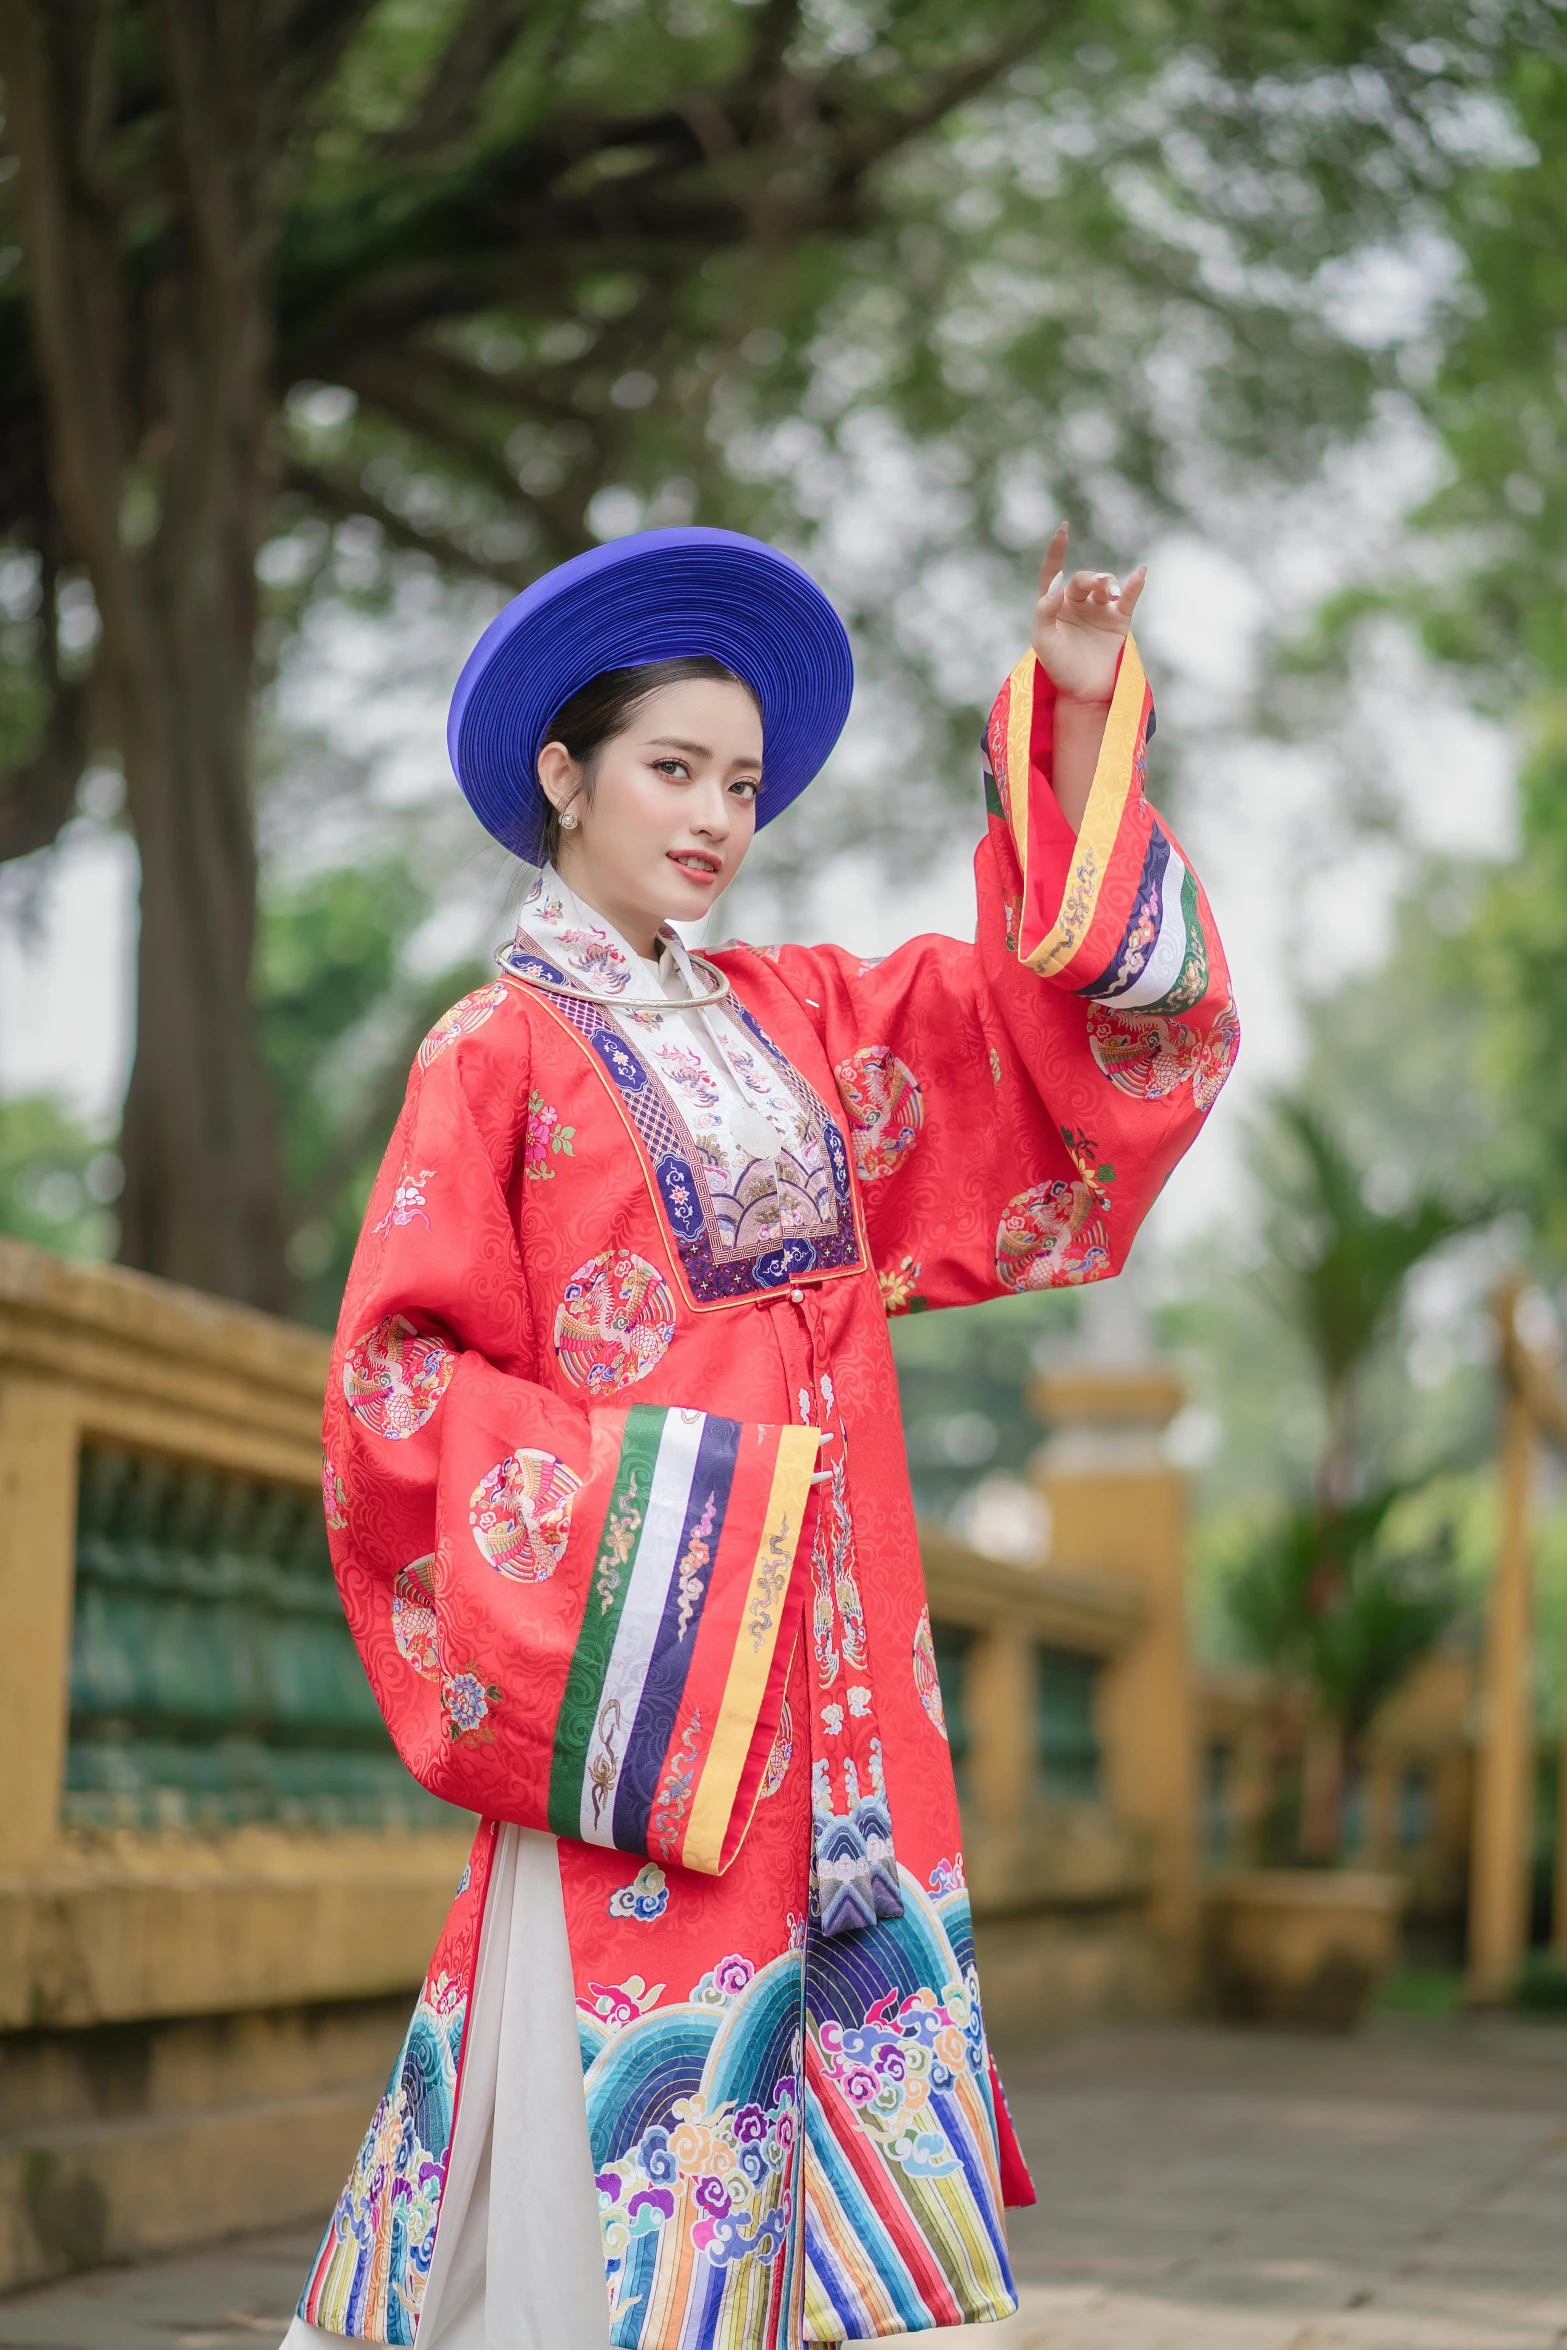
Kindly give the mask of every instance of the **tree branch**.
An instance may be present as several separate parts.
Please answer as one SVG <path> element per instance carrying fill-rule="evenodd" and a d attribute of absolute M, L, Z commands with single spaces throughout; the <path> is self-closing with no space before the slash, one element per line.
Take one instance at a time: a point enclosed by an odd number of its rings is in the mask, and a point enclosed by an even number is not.
<path fill-rule="evenodd" d="M 1053 28 L 1051 18 L 1063 11 L 1042 11 L 1008 39 L 935 81 L 916 106 L 885 111 L 879 119 L 853 121 L 846 116 L 838 134 L 843 150 L 843 164 L 850 178 L 857 180 L 870 166 L 935 126 L 968 100 L 993 84 L 1000 76 L 1038 50 Z M 826 84 L 823 92 L 831 94 L 833 85 Z"/>
<path fill-rule="evenodd" d="M 516 593 L 535 575 L 529 568 L 486 557 L 445 531 L 418 529 L 357 480 L 345 481 L 294 459 L 284 466 L 280 487 L 305 499 L 326 517 L 344 520 L 361 517 L 374 521 L 389 542 L 405 550 L 426 554 L 454 575 L 481 579 Z M 513 484 L 513 495 L 522 495 Z"/>
<path fill-rule="evenodd" d="M 88 681 L 57 683 L 43 738 L 33 757 L 0 780 L 0 862 L 8 862 L 51 846 L 73 811 L 77 787 L 89 752 L 92 691 Z"/>
<path fill-rule="evenodd" d="M 382 142 L 382 153 L 405 157 L 419 154 L 452 141 L 469 128 L 485 84 L 510 51 L 533 5 L 533 0 L 473 0 L 443 54 L 423 98 L 410 118 Z"/>
<path fill-rule="evenodd" d="M 364 1098 L 334 1138 L 326 1158 L 307 1183 L 291 1195 L 286 1205 L 292 1229 L 297 1231 L 329 1210 L 346 1182 L 371 1148 L 383 1148 L 407 1089 L 409 1068 L 421 1042 L 441 1013 L 427 1001 L 417 1007 L 395 1043 L 389 1047 L 381 1067 Z"/>

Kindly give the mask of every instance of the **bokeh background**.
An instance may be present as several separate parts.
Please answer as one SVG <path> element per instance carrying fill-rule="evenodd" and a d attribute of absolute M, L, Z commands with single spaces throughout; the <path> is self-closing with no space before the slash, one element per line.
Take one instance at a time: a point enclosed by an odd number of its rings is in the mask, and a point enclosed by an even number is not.
<path fill-rule="evenodd" d="M 1309 1689 L 1339 1743 L 1320 1801 L 1299 1790 L 1269 1831 L 1281 1857 L 1353 1854 L 1357 1745 L 1378 1705 L 1433 1648 L 1473 1640 L 1496 1537 L 1493 1287 L 1519 1270 L 1531 1339 L 1549 1353 L 1567 1262 L 1567 439 L 1567 26 L 1553 0 L 1096 0 L 387 0 L 320 3 L 203 30 L 196 8 L 11 11 L 0 248 L 0 1230 L 71 1256 L 123 1260 L 328 1327 L 414 1043 L 505 935 L 524 877 L 468 819 L 443 755 L 444 704 L 466 648 L 499 604 L 550 562 L 637 527 L 700 520 L 767 533 L 811 565 L 849 619 L 861 678 L 851 727 L 811 800 L 762 842 L 711 935 L 833 937 L 872 953 L 919 929 L 969 930 L 980 718 L 1024 639 L 1040 548 L 1061 515 L 1088 562 L 1151 567 L 1139 631 L 1160 704 L 1153 788 L 1204 872 L 1231 958 L 1246 1041 L 1237 1072 L 1113 1291 L 1022 1298 L 895 1327 L 919 1501 L 928 1519 L 1005 1558 L 1038 1541 L 1024 1385 L 1039 1363 L 1165 1354 L 1187 1383 L 1169 1450 L 1195 1481 L 1190 1588 L 1200 1657 L 1266 1666 Z M 1540 1561 L 1542 1754 L 1560 1735 L 1567 1512 L 1547 1483 Z"/>

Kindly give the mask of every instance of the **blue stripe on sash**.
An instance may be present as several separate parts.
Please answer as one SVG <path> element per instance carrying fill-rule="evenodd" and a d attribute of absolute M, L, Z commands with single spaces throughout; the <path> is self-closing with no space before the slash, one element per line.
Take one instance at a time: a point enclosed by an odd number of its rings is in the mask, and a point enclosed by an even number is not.
<path fill-rule="evenodd" d="M 692 1475 L 676 1570 L 671 1579 L 620 1776 L 614 1811 L 614 1841 L 621 1850 L 642 1851 L 660 1772 L 683 1694 L 713 1565 L 724 1525 L 741 1432 L 739 1422 L 708 1416 Z"/>
<path fill-rule="evenodd" d="M 1169 841 L 1160 826 L 1154 823 L 1133 903 L 1120 940 L 1110 960 L 1097 978 L 1073 991 L 1083 997 L 1101 1000 L 1111 999 L 1125 991 L 1141 974 L 1157 946 L 1163 922 L 1163 892 L 1165 871 L 1171 852 Z M 1144 921 L 1152 921 L 1152 935 L 1134 970 L 1124 967 L 1132 932 Z"/>

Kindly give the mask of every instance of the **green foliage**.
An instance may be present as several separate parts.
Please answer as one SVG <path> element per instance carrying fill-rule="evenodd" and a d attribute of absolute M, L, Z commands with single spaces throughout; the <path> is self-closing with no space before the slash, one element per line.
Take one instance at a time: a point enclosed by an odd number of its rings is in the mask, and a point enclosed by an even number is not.
<path fill-rule="evenodd" d="M 1493 1203 L 1478 1199 L 1461 1205 L 1445 1191 L 1421 1188 L 1395 1208 L 1379 1208 L 1368 1197 L 1367 1177 L 1321 1114 L 1303 1099 L 1281 1099 L 1275 1106 L 1275 1147 L 1266 1164 L 1265 1180 L 1271 1194 L 1269 1237 L 1274 1264 L 1273 1283 L 1283 1314 L 1307 1341 L 1331 1404 L 1343 1397 L 1390 1322 L 1410 1272 L 1438 1246 L 1496 1212 Z"/>
<path fill-rule="evenodd" d="M 1567 1090 L 1561 1082 L 1567 1011 L 1567 438 L 1563 422 L 1562 323 L 1567 307 L 1567 46 L 1559 9 L 1516 21 L 1517 36 L 1499 53 L 1496 94 L 1505 106 L 1506 148 L 1453 173 L 1440 195 L 1440 217 L 1464 271 L 1427 379 L 1410 381 L 1446 457 L 1443 484 L 1415 518 L 1433 554 L 1394 595 L 1420 622 L 1429 651 L 1462 672 L 1478 705 L 1513 722 L 1521 737 L 1522 854 L 1480 891 L 1464 944 L 1487 1065 L 1498 1096 L 1493 1164 L 1530 1210 L 1538 1241 L 1556 1268 L 1567 1262 Z"/>
<path fill-rule="evenodd" d="M 1493 1211 L 1477 1199 L 1463 1205 L 1436 1187 L 1412 1191 L 1396 1208 L 1372 1204 L 1366 1173 L 1326 1118 L 1302 1098 L 1279 1099 L 1261 1154 L 1272 1205 L 1268 1229 L 1272 1258 L 1263 1282 L 1281 1319 L 1315 1365 L 1324 1405 L 1314 1494 L 1297 1500 L 1243 1541 L 1221 1591 L 1230 1631 L 1251 1658 L 1309 1686 L 1321 1711 L 1351 1750 L 1380 1707 L 1450 1623 L 1458 1605 L 1455 1532 L 1449 1519 L 1409 1520 L 1410 1480 L 1369 1473 L 1357 1401 L 1367 1371 L 1394 1325 L 1410 1273 L 1440 1246 Z"/>
<path fill-rule="evenodd" d="M 1041 1441 L 1041 1428 L 1027 1408 L 1027 1392 L 1041 1342 L 1071 1333 L 1080 1307 L 1074 1293 L 1063 1291 L 999 1299 L 956 1311 L 893 1318 L 889 1324 L 898 1378 L 916 1507 L 941 1516 L 978 1476 L 999 1470 L 1019 1477 Z"/>
<path fill-rule="evenodd" d="M 1299 1503 L 1260 1539 L 1232 1577 L 1226 1592 L 1228 1612 L 1251 1658 L 1308 1683 L 1327 1716 L 1351 1743 L 1449 1624 L 1458 1604 L 1450 1532 L 1409 1548 L 1388 1541 L 1389 1521 L 1408 1489 L 1391 1483 L 1339 1508 Z"/>
<path fill-rule="evenodd" d="M 104 1140 L 49 1095 L 29 1095 L 0 1102 L 0 1232 L 73 1257 L 102 1258 L 112 1254 L 117 1234 L 111 1203 L 120 1189 L 121 1169 L 117 1156 Z"/>
<path fill-rule="evenodd" d="M 281 1116 L 290 1209 L 289 1257 L 306 1318 L 331 1327 L 372 1183 L 402 1098 L 409 1064 L 420 1039 L 446 1007 L 487 975 L 479 966 L 462 963 L 424 976 L 408 969 L 408 940 L 430 909 L 431 892 L 401 859 L 371 867 L 328 870 L 278 891 L 264 909 L 256 972 L 257 1021 Z"/>

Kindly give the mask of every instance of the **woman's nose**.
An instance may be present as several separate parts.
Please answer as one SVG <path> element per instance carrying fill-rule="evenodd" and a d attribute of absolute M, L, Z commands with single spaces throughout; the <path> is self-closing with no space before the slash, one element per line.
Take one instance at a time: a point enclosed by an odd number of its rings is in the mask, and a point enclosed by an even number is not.
<path fill-rule="evenodd" d="M 727 839 L 731 826 L 731 814 L 727 795 L 719 784 L 703 787 L 701 796 L 692 812 L 692 828 L 712 839 Z"/>

